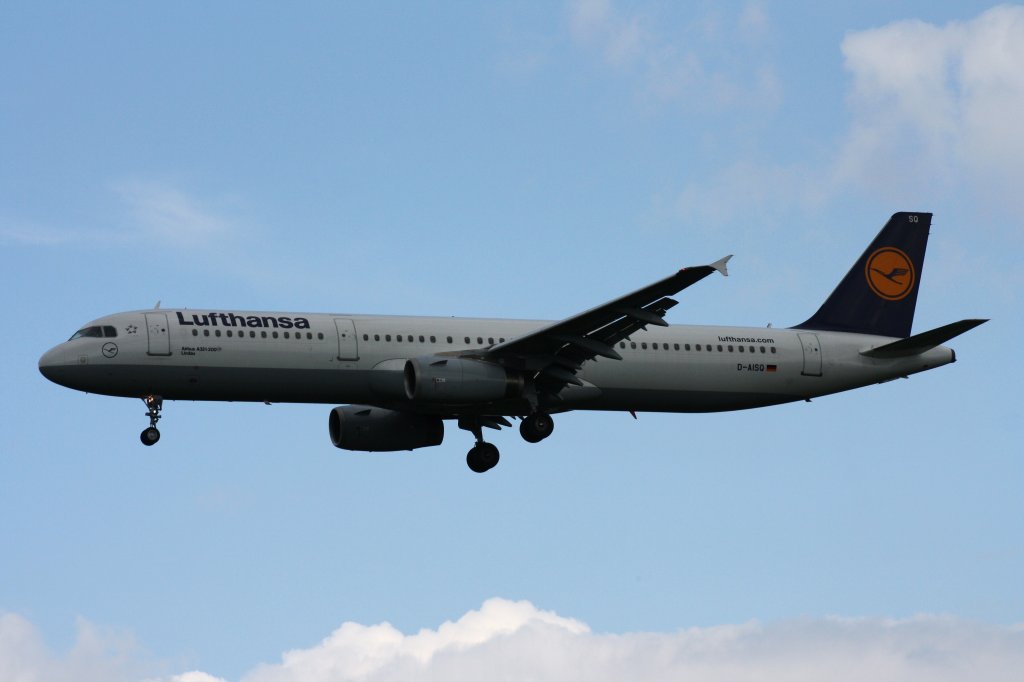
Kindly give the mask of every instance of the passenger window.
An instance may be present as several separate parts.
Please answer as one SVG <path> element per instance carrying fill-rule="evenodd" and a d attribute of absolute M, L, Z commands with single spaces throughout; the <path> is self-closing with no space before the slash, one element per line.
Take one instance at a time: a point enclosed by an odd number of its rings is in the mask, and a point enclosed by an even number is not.
<path fill-rule="evenodd" d="M 499 337 L 499 343 L 503 343 L 505 342 L 505 338 L 501 337 L 500 339 Z"/>
<path fill-rule="evenodd" d="M 433 335 L 429 336 L 431 344 L 432 343 L 436 343 L 436 337 Z"/>
<path fill-rule="evenodd" d="M 378 342 L 380 341 L 380 336 L 379 334 L 375 334 L 374 336 L 374 340 Z"/>
<path fill-rule="evenodd" d="M 389 335 L 385 335 L 385 340 L 386 342 L 390 342 L 391 340 L 391 336 Z"/>
<path fill-rule="evenodd" d="M 196 329 L 192 329 L 192 335 L 194 336 L 198 336 L 198 330 Z"/>
<path fill-rule="evenodd" d="M 626 343 L 624 342 L 620 342 L 620 348 L 624 349 L 626 347 Z"/>
<path fill-rule="evenodd" d="M 273 331 L 272 333 L 272 337 L 275 339 L 279 338 L 279 335 L 277 331 Z"/>
<path fill-rule="evenodd" d="M 745 352 L 745 348 L 742 346 L 738 346 L 738 351 L 741 353 Z"/>
<path fill-rule="evenodd" d="M 451 336 L 447 336 L 447 343 L 451 344 L 452 342 L 453 344 L 453 339 Z"/>
<path fill-rule="evenodd" d="M 232 337 L 233 335 L 233 334 L 232 330 L 227 330 L 226 333 L 227 337 Z"/>
<path fill-rule="evenodd" d="M 719 344 L 717 347 L 718 352 L 723 352 L 723 348 L 722 345 Z"/>
<path fill-rule="evenodd" d="M 766 352 L 766 350 L 764 346 L 760 346 L 760 351 L 762 354 Z"/>
<path fill-rule="evenodd" d="M 402 335 L 398 334 L 400 335 L 396 335 L 396 342 L 400 343 L 401 341 L 402 343 Z"/>
<path fill-rule="evenodd" d="M 641 349 L 647 350 L 647 344 L 646 342 L 642 342 L 641 345 Z"/>
<path fill-rule="evenodd" d="M 674 343 L 676 344 L 673 344 L 675 352 L 680 350 L 680 346 L 678 343 Z"/>
<path fill-rule="evenodd" d="M 483 344 L 483 340 L 482 337 L 477 337 L 477 343 L 478 345 L 482 345 Z"/>
<path fill-rule="evenodd" d="M 728 352 L 734 352 L 734 347 L 731 345 L 729 345 L 728 348 Z"/>
<path fill-rule="evenodd" d="M 419 336 L 419 341 L 420 343 L 424 343 L 425 341 L 425 337 L 422 335 Z"/>
<path fill-rule="evenodd" d="M 705 349 L 707 352 L 711 352 L 713 350 L 711 345 L 709 344 L 708 343 L 705 347 Z"/>
<path fill-rule="evenodd" d="M 770 352 L 773 354 L 777 353 L 776 352 L 776 347 L 772 346 L 771 348 L 770 346 Z"/>
<path fill-rule="evenodd" d="M 286 339 L 290 338 L 289 332 L 285 331 L 287 332 L 283 332 L 283 337 Z"/>
<path fill-rule="evenodd" d="M 217 337 L 221 337 L 222 335 L 222 333 L 220 329 L 216 329 L 218 330 L 215 330 L 215 336 Z"/>
<path fill-rule="evenodd" d="M 364 341 L 368 341 L 369 339 L 369 335 L 367 334 L 363 334 L 363 339 Z"/>
<path fill-rule="evenodd" d="M 322 332 L 318 332 L 317 334 L 317 338 L 320 340 L 322 340 L 324 339 L 324 335 Z"/>
<path fill-rule="evenodd" d="M 691 349 L 691 345 L 688 343 L 684 345 L 684 348 L 686 351 L 690 351 Z M 698 349 L 699 351 L 699 346 Z"/>
<path fill-rule="evenodd" d="M 494 341 L 493 337 L 489 337 L 488 340 L 488 344 L 490 345 L 494 345 Z"/>
<path fill-rule="evenodd" d="M 307 332 L 307 340 L 312 340 L 313 337 L 312 332 Z"/>
<path fill-rule="evenodd" d="M 465 343 L 468 344 L 470 343 L 470 336 L 469 338 L 468 336 L 464 338 Z"/>
<path fill-rule="evenodd" d="M 250 331 L 249 333 L 249 337 L 252 338 L 256 338 L 256 332 L 254 331 Z"/>

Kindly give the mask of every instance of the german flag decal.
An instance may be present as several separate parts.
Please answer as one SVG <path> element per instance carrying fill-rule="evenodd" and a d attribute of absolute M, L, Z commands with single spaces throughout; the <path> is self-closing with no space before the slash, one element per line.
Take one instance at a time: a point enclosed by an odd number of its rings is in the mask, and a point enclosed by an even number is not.
<path fill-rule="evenodd" d="M 769 372 L 776 372 L 777 370 L 777 365 L 773 364 L 770 364 L 766 366 L 766 371 Z"/>

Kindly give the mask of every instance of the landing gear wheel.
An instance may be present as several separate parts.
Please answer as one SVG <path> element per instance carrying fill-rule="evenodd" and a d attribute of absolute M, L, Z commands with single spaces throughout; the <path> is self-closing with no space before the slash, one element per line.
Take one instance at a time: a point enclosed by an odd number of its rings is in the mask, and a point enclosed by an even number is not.
<path fill-rule="evenodd" d="M 554 428 L 554 423 L 552 418 L 549 414 L 542 412 L 536 412 L 524 418 L 520 425 L 520 432 L 523 439 L 530 443 L 537 443 L 551 435 Z"/>
<path fill-rule="evenodd" d="M 467 464 L 471 470 L 477 473 L 484 473 L 497 465 L 500 458 L 498 448 L 491 443 L 481 442 L 469 450 L 467 457 Z"/>
<path fill-rule="evenodd" d="M 146 415 L 149 419 L 151 425 L 140 433 L 140 439 L 143 444 L 150 447 L 160 440 L 160 433 L 156 427 L 157 423 L 161 417 L 160 413 L 162 409 L 163 399 L 159 396 L 149 395 L 142 398 L 147 408 Z"/>

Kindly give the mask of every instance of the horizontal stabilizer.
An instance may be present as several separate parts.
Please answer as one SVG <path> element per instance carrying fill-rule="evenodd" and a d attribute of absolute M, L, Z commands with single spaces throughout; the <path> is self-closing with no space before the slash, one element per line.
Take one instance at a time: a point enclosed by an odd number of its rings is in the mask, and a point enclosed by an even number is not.
<path fill-rule="evenodd" d="M 925 352 L 988 321 L 987 319 L 969 319 L 952 323 L 881 346 L 861 351 L 861 355 L 876 358 L 893 358 L 917 355 Z"/>

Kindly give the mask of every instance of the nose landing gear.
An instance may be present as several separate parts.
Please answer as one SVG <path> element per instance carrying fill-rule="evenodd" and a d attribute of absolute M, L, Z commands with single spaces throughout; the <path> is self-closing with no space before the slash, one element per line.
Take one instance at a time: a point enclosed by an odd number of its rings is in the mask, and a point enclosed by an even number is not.
<path fill-rule="evenodd" d="M 149 418 L 150 422 L 150 426 L 142 431 L 140 435 L 140 439 L 143 444 L 147 446 L 153 445 L 160 440 L 160 431 L 155 427 L 161 417 L 160 412 L 162 408 L 163 399 L 159 396 L 150 395 L 142 398 L 148 409 L 146 414 Z"/>

